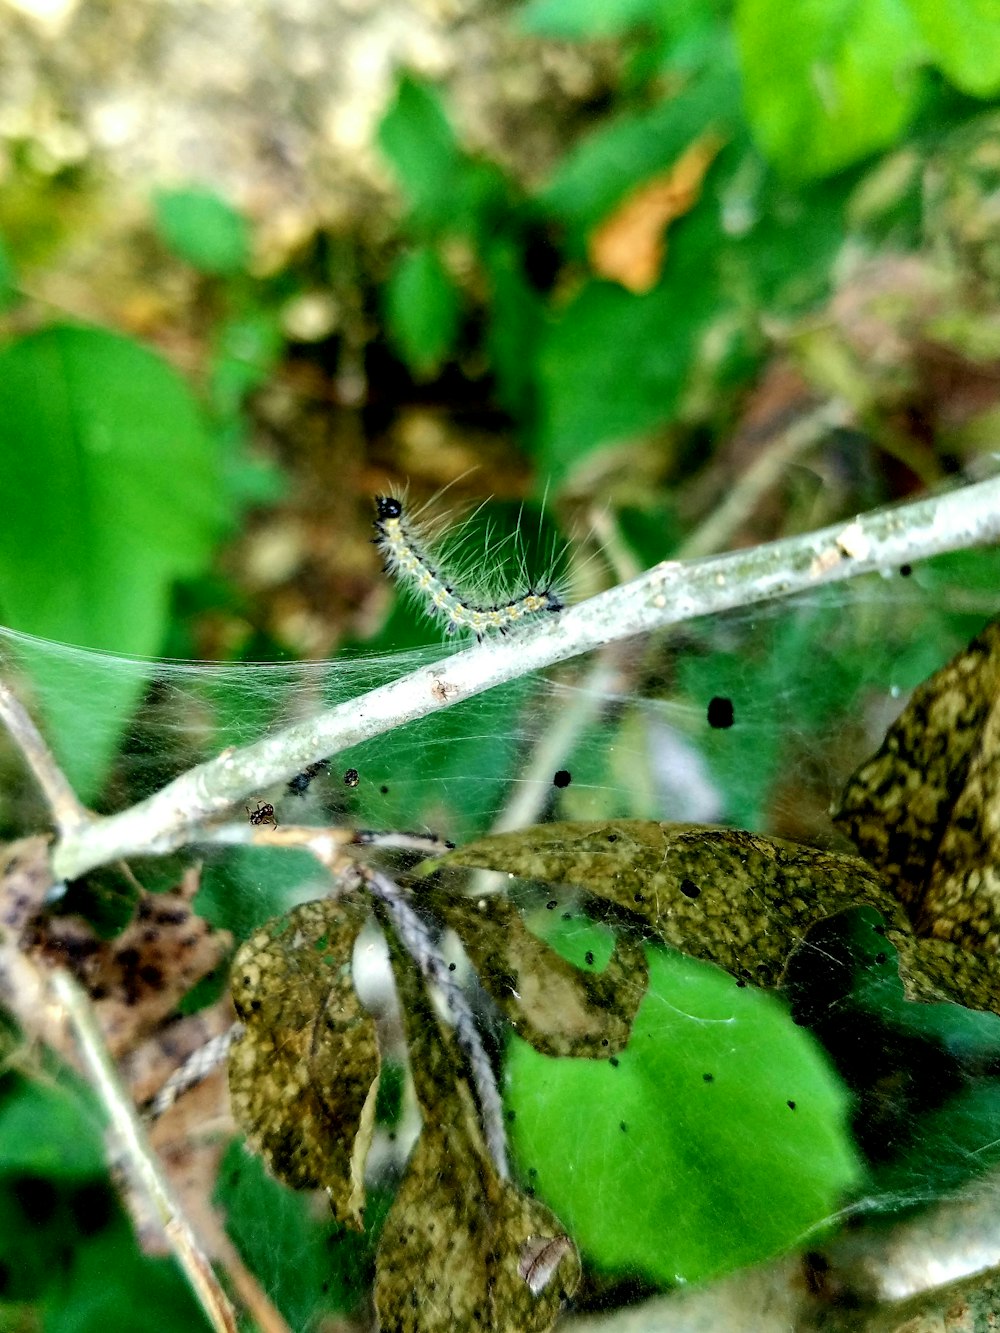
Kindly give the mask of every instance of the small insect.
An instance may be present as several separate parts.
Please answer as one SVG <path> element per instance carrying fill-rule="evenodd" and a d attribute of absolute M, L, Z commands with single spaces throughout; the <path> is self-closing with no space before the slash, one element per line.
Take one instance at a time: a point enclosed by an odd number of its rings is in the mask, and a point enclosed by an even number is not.
<path fill-rule="evenodd" d="M 262 804 L 258 802 L 257 808 L 253 811 L 250 811 L 249 807 L 245 807 L 248 813 L 249 821 L 252 825 L 269 825 L 273 827 L 277 826 L 273 804 L 267 803 Z"/>
<path fill-rule="evenodd" d="M 313 779 L 320 773 L 329 768 L 330 759 L 322 759 L 308 766 L 305 770 L 294 777 L 287 784 L 287 788 L 290 793 L 298 795 L 304 795 L 308 789 Z"/>

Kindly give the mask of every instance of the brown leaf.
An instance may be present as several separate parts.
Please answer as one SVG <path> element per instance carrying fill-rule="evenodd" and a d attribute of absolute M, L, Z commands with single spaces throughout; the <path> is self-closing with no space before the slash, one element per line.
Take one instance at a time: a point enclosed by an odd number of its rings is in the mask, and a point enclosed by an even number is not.
<path fill-rule="evenodd" d="M 546 1055 L 610 1057 L 626 1046 L 635 1014 L 645 993 L 648 976 L 644 951 L 640 943 L 618 938 L 612 956 L 603 972 L 582 971 L 561 958 L 552 948 L 528 930 L 515 906 L 507 898 L 497 894 L 478 901 L 442 893 L 433 894 L 434 912 L 458 934 L 482 984 L 520 1036 Z"/>
<path fill-rule="evenodd" d="M 618 283 L 637 295 L 653 289 L 659 279 L 666 253 L 665 231 L 669 223 L 687 213 L 698 200 L 705 175 L 724 141 L 711 131 L 695 140 L 668 170 L 637 186 L 591 234 L 588 241 L 589 260 L 596 274 Z"/>
<path fill-rule="evenodd" d="M 351 965 L 353 946 L 368 914 L 367 901 L 358 894 L 307 903 L 261 927 L 238 951 L 232 969 L 232 994 L 237 1013 L 247 1028 L 230 1052 L 229 1077 L 233 1114 L 252 1145 L 261 1153 L 275 1175 L 293 1188 L 327 1188 L 337 1219 L 360 1229 L 364 1205 L 364 1165 L 373 1130 L 379 1063 L 375 1026 L 354 992 Z"/>
<path fill-rule="evenodd" d="M 878 884 L 865 862 L 741 831 L 621 819 L 605 823 L 574 822 L 558 823 L 490 837 L 448 853 L 441 862 L 496 870 L 551 884 L 574 884 L 644 920 L 661 939 L 693 957 L 709 961 L 766 987 L 778 984 L 788 956 L 814 922 L 856 905 L 872 904 L 887 918 L 889 939 L 908 930 L 900 905 Z"/>
<path fill-rule="evenodd" d="M 964 650 L 916 690 L 875 756 L 859 768 L 847 785 L 834 819 L 907 907 L 917 932 L 994 953 L 1000 950 L 1000 624 L 991 624 Z"/>
<path fill-rule="evenodd" d="M 451 1037 L 439 1025 L 414 964 L 390 939 L 390 947 L 424 1125 L 383 1229 L 376 1262 L 375 1301 L 381 1333 L 464 1333 L 475 1328 L 500 1333 L 543 1333 L 554 1325 L 563 1303 L 577 1287 L 580 1269 L 576 1250 L 552 1212 L 499 1177 L 487 1154 L 469 1088 L 461 1072 Z"/>
<path fill-rule="evenodd" d="M 77 917 L 53 917 L 40 926 L 33 942 L 34 952 L 48 964 L 68 967 L 93 997 L 110 1052 L 117 1058 L 150 1033 L 168 1016 L 194 984 L 220 964 L 232 944 L 228 932 L 216 931 L 193 911 L 189 899 L 197 881 L 192 880 L 185 893 L 140 895 L 132 922 L 112 941 L 100 939 L 87 922 Z"/>

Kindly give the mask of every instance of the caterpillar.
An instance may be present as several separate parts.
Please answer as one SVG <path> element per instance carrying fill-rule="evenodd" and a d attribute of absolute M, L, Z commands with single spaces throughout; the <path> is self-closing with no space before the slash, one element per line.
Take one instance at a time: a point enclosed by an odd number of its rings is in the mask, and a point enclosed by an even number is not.
<path fill-rule="evenodd" d="M 520 595 L 489 602 L 479 600 L 466 589 L 461 589 L 459 578 L 449 577 L 439 566 L 419 525 L 408 516 L 403 500 L 395 496 L 377 496 L 376 501 L 375 542 L 383 554 L 387 571 L 422 603 L 427 615 L 444 620 L 446 634 L 469 629 L 479 642 L 492 632 L 505 634 L 523 624 L 546 614 L 556 614 L 563 608 L 564 602 L 551 584 L 530 588 Z"/>

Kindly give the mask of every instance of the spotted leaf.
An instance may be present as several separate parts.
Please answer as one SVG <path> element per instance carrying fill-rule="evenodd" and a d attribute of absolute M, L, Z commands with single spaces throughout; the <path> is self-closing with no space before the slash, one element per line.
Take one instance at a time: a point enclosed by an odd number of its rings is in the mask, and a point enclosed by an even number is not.
<path fill-rule="evenodd" d="M 229 1081 L 234 1116 L 253 1147 L 261 1153 L 275 1175 L 293 1188 L 327 1188 L 336 1218 L 359 1228 L 364 1205 L 363 1171 L 373 1128 L 379 1065 L 375 1026 L 353 989 L 351 962 L 353 947 L 367 914 L 362 898 L 347 896 L 306 903 L 259 928 L 237 952 L 232 971 L 233 1000 L 245 1030 L 230 1052 Z"/>

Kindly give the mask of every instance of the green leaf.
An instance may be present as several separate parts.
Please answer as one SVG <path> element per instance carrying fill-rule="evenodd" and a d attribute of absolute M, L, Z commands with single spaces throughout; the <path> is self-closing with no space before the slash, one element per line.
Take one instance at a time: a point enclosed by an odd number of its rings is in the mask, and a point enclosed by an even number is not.
<path fill-rule="evenodd" d="M 736 130 L 740 114 L 739 83 L 729 34 L 717 42 L 713 60 L 706 73 L 691 80 L 677 95 L 644 112 L 620 115 L 588 136 L 566 155 L 540 197 L 541 205 L 569 228 L 571 249 L 582 256 L 587 234 L 636 186 L 668 168 L 695 140 L 712 130 L 726 138 Z"/>
<path fill-rule="evenodd" d="M 0 419 L 4 424 L 5 513 L 0 530 L 0 611 L 8 626 L 50 639 L 143 657 L 156 655 L 168 624 L 168 600 L 173 580 L 202 572 L 228 515 L 220 502 L 215 451 L 197 404 L 184 382 L 162 359 L 128 339 L 97 329 L 57 326 L 23 337 L 0 350 Z M 100 658 L 71 660 L 54 652 L 32 651 L 30 668 L 60 761 L 85 800 L 99 784 L 145 681 L 143 669 L 109 669 Z"/>
<path fill-rule="evenodd" d="M 520 23 L 527 32 L 560 38 L 589 38 L 619 34 L 644 25 L 656 27 L 665 26 L 676 6 L 667 0 L 589 0 L 529 0 L 520 13 Z"/>
<path fill-rule="evenodd" d="M 223 276 L 244 271 L 250 258 L 251 240 L 249 225 L 242 214 L 211 190 L 197 187 L 157 191 L 153 200 L 156 227 L 165 244 L 178 256 L 203 273 Z"/>
<path fill-rule="evenodd" d="M 790 5 L 782 0 L 739 0 L 735 19 L 743 73 L 745 102 L 751 126 L 764 152 L 788 175 L 805 179 L 827 175 L 897 141 L 916 108 L 919 89 L 917 66 L 925 51 L 905 0 L 804 0 Z"/>
<path fill-rule="evenodd" d="M 389 1204 L 385 1191 L 372 1190 L 366 1213 L 366 1232 L 362 1236 L 317 1214 L 314 1197 L 285 1187 L 269 1175 L 260 1159 L 248 1152 L 241 1141 L 232 1142 L 220 1166 L 215 1202 L 222 1208 L 228 1232 L 253 1273 L 293 1329 L 315 1327 L 322 1311 L 348 1313 L 357 1307 L 370 1286 L 373 1257 L 373 1230 L 376 1235 Z"/>
<path fill-rule="evenodd" d="M 459 324 L 460 296 L 435 250 L 429 247 L 422 247 L 400 257 L 389 279 L 385 298 L 387 328 L 408 366 L 420 376 L 433 376 L 453 347 Z"/>
<path fill-rule="evenodd" d="M 719 300 L 714 246 L 718 233 L 714 218 L 701 209 L 674 229 L 664 274 L 656 289 L 640 297 L 609 283 L 589 282 L 550 326 L 539 351 L 540 433 L 538 448 L 541 472 L 556 481 L 564 477 L 596 447 L 623 442 L 671 420 L 683 391 L 700 334 L 717 311 Z"/>
<path fill-rule="evenodd" d="M 416 221 L 433 228 L 446 226 L 450 219 L 464 161 L 438 93 L 431 85 L 406 74 L 400 81 L 395 100 L 383 118 L 378 131 L 378 143 L 391 163 Z"/>
<path fill-rule="evenodd" d="M 229 1085 L 234 1118 L 277 1177 L 296 1189 L 325 1188 L 337 1219 L 361 1230 L 364 1205 L 364 1169 L 373 1131 L 379 1069 L 379 1053 L 373 1020 L 362 1007 L 354 990 L 351 961 L 356 938 L 368 915 L 366 902 L 343 894 L 338 899 L 303 903 L 283 918 L 268 923 L 243 944 L 232 965 L 232 997 L 244 1031 L 232 1047 L 229 1059 Z"/>
<path fill-rule="evenodd" d="M 104 1150 L 100 1118 L 93 1101 L 68 1080 L 46 1083 L 18 1078 L 6 1082 L 0 1095 L 0 1171 L 7 1174 L 20 1173 L 57 1178 L 82 1178 L 100 1175 L 104 1170 Z"/>
<path fill-rule="evenodd" d="M 16 304 L 19 298 L 15 268 L 7 248 L 0 238 L 0 312 L 9 309 Z"/>
<path fill-rule="evenodd" d="M 935 0 L 908 0 L 935 62 L 955 85 L 964 92 L 977 97 L 990 97 L 1000 89 L 1000 0 L 949 0 L 946 4 Z"/>
<path fill-rule="evenodd" d="M 498 399 L 506 409 L 523 420 L 530 419 L 533 410 L 535 386 L 533 372 L 534 357 L 543 326 L 543 309 L 541 301 L 524 274 L 520 250 L 515 242 L 505 239 L 491 243 L 483 259 L 491 285 L 487 339 L 487 348 L 496 382 Z"/>
<path fill-rule="evenodd" d="M 717 969 L 650 949 L 650 991 L 640 1009 L 628 1048 L 612 1062 L 549 1059 L 516 1040 L 508 1056 L 506 1101 L 513 1115 L 511 1135 L 517 1158 L 541 1197 L 556 1210 L 586 1255 L 601 1268 L 641 1275 L 663 1284 L 706 1279 L 770 1257 L 801 1243 L 810 1230 L 830 1220 L 860 1177 L 860 1165 L 847 1131 L 848 1098 L 816 1045 L 775 1000 L 752 989 L 739 989 Z M 601 931 L 574 926 L 572 935 L 552 941 L 575 956 L 596 944 Z"/>

